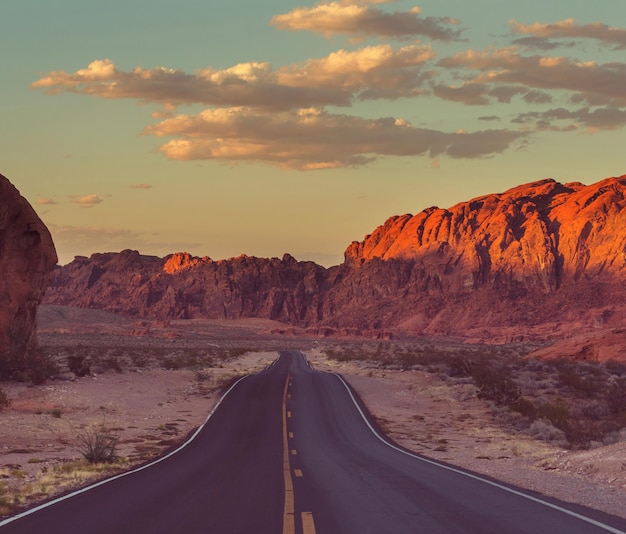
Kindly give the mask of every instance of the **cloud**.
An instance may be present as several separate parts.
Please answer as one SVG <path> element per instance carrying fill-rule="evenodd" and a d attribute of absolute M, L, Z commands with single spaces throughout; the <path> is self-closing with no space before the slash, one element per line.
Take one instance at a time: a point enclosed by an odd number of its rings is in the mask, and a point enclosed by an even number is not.
<path fill-rule="evenodd" d="M 120 72 L 110 60 L 98 60 L 72 74 L 55 70 L 32 84 L 32 88 L 44 88 L 48 94 L 68 92 L 98 96 L 104 98 L 130 98 L 164 103 L 165 108 L 157 117 L 172 113 L 172 104 L 204 104 L 218 107 L 241 106 L 280 109 L 290 109 L 326 105 L 349 106 L 354 98 L 393 98 L 416 95 L 430 74 L 421 72 L 422 65 L 434 58 L 435 54 L 429 45 L 411 45 L 396 49 L 387 44 L 361 48 L 354 51 L 339 50 L 323 58 L 310 59 L 304 62 L 275 69 L 268 63 L 244 63 L 220 70 L 209 68 L 197 70 L 193 75 L 165 68 L 145 69 L 136 66 L 131 72 Z M 96 77 L 90 73 L 95 70 L 101 74 Z"/>
<path fill-rule="evenodd" d="M 626 29 L 612 28 L 605 24 L 598 22 L 583 25 L 577 24 L 575 19 L 571 18 L 554 23 L 543 23 L 523 24 L 513 20 L 509 22 L 513 33 L 530 36 L 530 38 L 523 41 L 523 45 L 547 49 L 555 45 L 548 40 L 552 38 L 559 39 L 567 38 L 596 40 L 617 50 L 626 49 Z M 567 46 L 572 46 L 573 42 L 568 42 Z"/>
<path fill-rule="evenodd" d="M 614 129 L 624 127 L 623 114 L 626 104 L 626 63 L 584 61 L 547 51 L 575 45 L 588 38 L 618 50 L 626 48 L 626 31 L 599 23 L 582 25 L 571 19 L 549 24 L 509 22 L 512 46 L 482 50 L 469 49 L 437 61 L 437 41 L 460 41 L 462 33 L 457 20 L 446 17 L 423 17 L 419 8 L 402 11 L 383 9 L 395 0 L 324 0 L 310 7 L 300 7 L 273 17 L 270 23 L 279 29 L 312 31 L 328 35 L 348 35 L 351 46 L 320 57 L 280 66 L 261 61 L 244 62 L 222 69 L 208 67 L 189 72 L 162 67 L 121 70 L 109 59 L 98 59 L 74 72 L 50 71 L 31 85 L 50 94 L 68 92 L 110 99 L 132 99 L 159 104 L 143 134 L 164 138 L 159 151 L 168 158 L 178 160 L 214 160 L 228 163 L 259 162 L 290 169 L 309 170 L 363 165 L 385 156 L 424 156 L 438 161 L 442 157 L 477 158 L 493 156 L 530 137 L 532 128 L 558 131 Z M 377 99 L 391 100 L 416 97 L 435 98 L 467 106 L 498 105 L 498 109 L 474 118 L 480 121 L 496 121 L 513 116 L 510 128 L 455 133 L 420 127 L 392 117 L 367 118 L 331 111 L 331 107 L 356 107 L 361 101 Z M 353 43 L 369 37 L 413 40 L 408 46 L 384 44 L 358 46 Z M 94 207 L 103 200 L 95 194 L 70 199 L 83 207 Z M 205 111 L 184 114 L 177 111 L 179 105 L 201 105 Z M 503 106 L 514 105 L 516 115 L 504 114 Z M 132 189 L 149 189 L 151 184 L 130 184 Z M 415 38 L 429 38 L 434 42 L 423 45 Z M 453 118 L 466 117 L 466 113 L 449 115 Z M 463 128 L 463 122 L 449 129 Z"/>
<path fill-rule="evenodd" d="M 528 112 L 517 115 L 513 122 L 521 124 L 534 124 L 538 130 L 565 131 L 584 130 L 588 133 L 593 133 L 603 130 L 611 130 L 620 129 L 626 126 L 626 111 L 618 108 L 600 108 L 592 110 L 587 107 L 577 110 L 570 110 L 563 108 L 556 108 L 541 112 Z"/>
<path fill-rule="evenodd" d="M 450 133 L 415 127 L 403 119 L 383 118 L 374 120 L 330 113 L 317 109 L 265 114 L 245 108 L 209 109 L 197 115 L 178 115 L 146 128 L 145 133 L 150 135 L 175 137 L 161 147 L 161 152 L 168 158 L 180 160 L 206 160 L 263 162 L 291 169 L 306 170 L 334 168 L 363 165 L 381 156 L 409 156 L 426 155 L 433 157 L 444 155 L 455 158 L 475 158 L 491 156 L 504 151 L 525 134 L 506 130 L 490 130 L 471 133 Z"/>
<path fill-rule="evenodd" d="M 145 190 L 153 188 L 151 184 L 143 183 L 138 183 L 136 184 L 131 184 L 129 187 L 132 189 L 136 189 Z"/>
<path fill-rule="evenodd" d="M 97 205 L 102 203 L 104 201 L 96 194 L 85 195 L 87 196 L 72 195 L 68 196 L 71 202 L 75 203 L 79 205 L 84 208 L 91 208 Z"/>
<path fill-rule="evenodd" d="M 321 2 L 312 7 L 297 8 L 285 14 L 276 15 L 271 19 L 270 24 L 282 30 L 306 30 L 321 33 L 328 37 L 339 34 L 362 38 L 374 36 L 402 39 L 408 39 L 418 37 L 427 37 L 434 40 L 449 41 L 460 39 L 461 31 L 450 27 L 459 23 L 451 17 L 420 17 L 420 8 L 414 7 L 408 11 L 387 13 L 377 8 L 368 7 L 368 3 L 388 3 L 386 2 L 343 2 Z"/>
<path fill-rule="evenodd" d="M 473 77 L 467 84 L 517 84 L 528 89 L 553 90 L 562 90 L 575 93 L 579 101 L 585 101 L 591 105 L 626 106 L 626 93 L 623 89 L 626 83 L 626 64 L 616 62 L 601 64 L 591 61 L 582 62 L 567 57 L 537 56 L 521 56 L 518 46 L 499 49 L 491 49 L 483 51 L 468 50 L 438 61 L 441 67 L 452 69 L 473 69 L 482 72 Z"/>
<path fill-rule="evenodd" d="M 54 199 L 50 198 L 40 198 L 36 200 L 36 204 L 39 205 L 56 205 L 57 203 Z"/>

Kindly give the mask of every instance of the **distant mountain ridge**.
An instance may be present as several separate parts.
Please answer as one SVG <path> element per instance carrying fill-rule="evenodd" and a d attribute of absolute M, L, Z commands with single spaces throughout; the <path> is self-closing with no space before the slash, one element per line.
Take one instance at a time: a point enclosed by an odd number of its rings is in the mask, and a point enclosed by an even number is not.
<path fill-rule="evenodd" d="M 626 176 L 609 178 L 588 186 L 578 183 L 561 184 L 551 179 L 521 185 L 502 193 L 487 195 L 444 209 L 431 207 L 415 215 L 393 216 L 362 240 L 347 246 L 344 264 L 327 269 L 312 262 L 299 262 L 290 256 L 268 259 L 243 256 L 219 261 L 179 253 L 163 258 L 142 256 L 134 250 L 81 257 L 55 271 L 44 303 L 97 308 L 131 315 L 179 318 L 205 317 L 216 318 L 265 317 L 304 327 L 375 331 L 386 330 L 416 334 L 465 334 L 487 328 L 521 329 L 549 324 L 586 328 L 623 322 L 626 273 Z"/>

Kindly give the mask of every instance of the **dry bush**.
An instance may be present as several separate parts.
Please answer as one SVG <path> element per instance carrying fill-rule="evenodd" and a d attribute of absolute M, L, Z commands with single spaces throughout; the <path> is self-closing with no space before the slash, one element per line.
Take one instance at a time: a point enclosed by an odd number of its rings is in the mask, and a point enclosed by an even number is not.
<path fill-rule="evenodd" d="M 68 369 L 78 377 L 88 376 L 91 372 L 91 371 L 89 362 L 85 356 L 81 354 L 75 354 L 67 356 L 67 363 Z"/>
<path fill-rule="evenodd" d="M 0 411 L 10 406 L 11 402 L 7 395 L 5 391 L 0 388 Z"/>
<path fill-rule="evenodd" d="M 538 419 L 533 421 L 528 430 L 529 434 L 533 437 L 546 442 L 558 444 L 558 445 L 563 447 L 567 445 L 567 440 L 565 434 L 561 429 L 557 428 L 549 421 L 542 419 Z"/>
<path fill-rule="evenodd" d="M 100 463 L 111 463 L 115 461 L 117 457 L 117 448 L 119 441 L 119 437 L 108 432 L 102 427 L 78 436 L 79 444 L 79 449 L 84 458 L 91 464 Z"/>

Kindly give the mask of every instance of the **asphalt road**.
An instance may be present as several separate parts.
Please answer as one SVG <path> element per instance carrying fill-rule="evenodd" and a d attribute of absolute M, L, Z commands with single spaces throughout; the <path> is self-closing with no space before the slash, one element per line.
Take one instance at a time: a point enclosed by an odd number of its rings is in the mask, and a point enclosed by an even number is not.
<path fill-rule="evenodd" d="M 492 533 L 573 534 L 626 532 L 626 520 L 581 507 L 562 503 L 405 452 L 377 434 L 358 398 L 338 375 L 315 372 L 298 352 L 286 352 L 266 370 L 236 383 L 195 438 L 179 451 L 156 464 L 115 479 L 7 523 L 0 523 L 0 533 L 116 533 L 315 534 Z"/>

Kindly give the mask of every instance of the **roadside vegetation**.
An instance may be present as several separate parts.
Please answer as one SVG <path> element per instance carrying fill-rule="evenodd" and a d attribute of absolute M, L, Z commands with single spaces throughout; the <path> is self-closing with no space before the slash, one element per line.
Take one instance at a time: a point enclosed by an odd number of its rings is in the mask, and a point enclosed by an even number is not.
<path fill-rule="evenodd" d="M 167 370 L 190 370 L 199 372 L 214 367 L 220 367 L 226 362 L 254 350 L 243 347 L 210 347 L 206 348 L 188 347 L 136 347 L 106 346 L 83 346 L 70 345 L 64 346 L 45 347 L 41 349 L 53 370 L 49 378 L 67 378 L 68 372 L 75 377 L 81 377 L 109 373 L 136 372 L 142 370 L 162 369 Z"/>
<path fill-rule="evenodd" d="M 0 517 L 10 515 L 36 502 L 40 502 L 70 489 L 86 485 L 106 476 L 110 476 L 128 469 L 129 465 L 127 460 L 120 458 L 111 463 L 91 463 L 83 459 L 64 462 L 51 468 L 43 467 L 39 476 L 34 480 L 28 480 L 26 476 L 18 466 L 11 465 L 0 467 Z M 38 459 L 34 459 L 31 463 L 35 463 Z"/>
<path fill-rule="evenodd" d="M 460 345 L 443 346 L 386 344 L 374 346 L 333 347 L 325 350 L 327 357 L 339 361 L 363 360 L 382 369 L 420 370 L 436 374 L 450 384 L 474 384 L 478 398 L 489 404 L 500 419 L 515 429 L 529 434 L 536 438 L 572 449 L 586 449 L 617 442 L 626 438 L 626 364 L 610 361 L 605 363 L 565 360 L 536 360 L 525 357 L 531 348 L 521 345 L 495 346 L 484 345 L 465 348 Z"/>
<path fill-rule="evenodd" d="M 182 444 L 189 430 L 179 428 L 186 420 L 182 411 L 177 418 L 161 422 L 132 437 L 126 435 L 126 428 L 110 424 L 108 407 L 101 406 L 92 425 L 75 424 L 70 410 L 54 406 L 33 413 L 51 420 L 40 423 L 54 429 L 59 425 L 71 429 L 72 438 L 59 438 L 55 445 L 73 451 L 74 459 L 51 458 L 46 448 L 19 448 L 8 450 L 9 454 L 28 454 L 32 457 L 24 464 L 13 463 L 0 466 L 0 517 L 11 515 L 22 509 L 57 495 L 62 492 L 129 469 L 133 466 L 151 460 Z M 189 394 L 208 398 L 226 389 L 242 376 L 245 369 L 234 369 L 229 362 L 256 350 L 241 346 L 187 346 L 177 343 L 154 346 L 101 344 L 70 344 L 42 345 L 39 355 L 46 364 L 46 383 L 58 387 L 69 381 L 95 378 L 101 375 L 113 375 L 154 371 L 189 372 Z M 10 387 L 2 388 L 0 382 L 0 412 L 11 413 Z M 13 375 L 7 380 L 30 381 L 25 373 L 21 378 Z M 164 405 L 160 402 L 154 409 L 158 410 Z M 60 431 L 59 436 L 69 434 Z"/>

